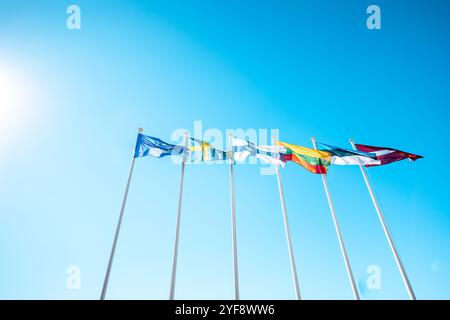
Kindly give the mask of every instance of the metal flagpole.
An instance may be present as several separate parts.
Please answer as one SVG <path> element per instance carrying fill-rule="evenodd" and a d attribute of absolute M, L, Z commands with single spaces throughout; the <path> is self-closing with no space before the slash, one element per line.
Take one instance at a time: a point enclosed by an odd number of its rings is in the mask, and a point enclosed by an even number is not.
<path fill-rule="evenodd" d="M 381 224 L 388 242 L 395 259 L 397 265 L 408 293 L 410 300 L 416 300 L 416 297 L 399 255 L 395 245 L 392 237 L 388 228 L 380 207 L 376 199 L 371 185 L 368 178 L 365 168 L 360 164 L 360 168 L 366 185 L 370 194 L 373 203 L 379 218 Z M 353 149 L 357 150 L 353 139 L 350 139 L 349 141 Z"/>
<path fill-rule="evenodd" d="M 337 218 L 331 198 L 328 188 L 326 180 L 325 174 L 321 174 L 322 179 L 327 198 L 333 220 L 340 247 L 342 255 L 343 256 L 347 272 L 350 282 L 354 297 L 355 300 L 360 300 L 359 292 L 358 291 L 352 270 L 342 236 L 339 226 Z M 315 150 L 317 150 L 317 143 L 315 137 L 311 138 Z"/>
<path fill-rule="evenodd" d="M 229 140 L 231 153 L 230 168 L 230 196 L 231 214 L 232 236 L 232 242 L 233 264 L 234 291 L 235 300 L 240 300 L 239 288 L 238 265 L 237 248 L 236 225 L 235 199 L 234 188 L 234 164 L 233 141 L 233 134 L 229 134 Z"/>
<path fill-rule="evenodd" d="M 284 196 L 283 188 L 280 175 L 279 168 L 279 164 L 275 164 L 276 170 L 278 183 L 279 193 L 282 211 L 284 226 L 289 255 L 292 278 L 293 283 L 295 291 L 296 299 L 301 301 L 301 297 L 299 285 L 294 254 L 292 244 L 288 218 L 287 213 Z M 275 137 L 272 136 L 272 145 L 275 145 Z"/>
<path fill-rule="evenodd" d="M 183 188 L 185 165 L 187 155 L 188 141 L 188 132 L 185 132 L 184 136 L 185 138 L 185 150 L 183 154 L 183 157 L 181 165 L 181 171 L 180 184 L 178 204 L 177 218 L 176 227 L 176 233 L 174 249 L 173 258 L 172 274 L 170 292 L 170 300 L 174 300 L 175 288 L 176 281 L 177 263 L 178 255 L 179 235 L 180 231 L 181 213 L 182 204 Z"/>
<path fill-rule="evenodd" d="M 104 301 L 106 294 L 107 290 L 112 266 L 115 252 L 122 221 L 125 208 L 129 189 L 131 181 L 134 168 L 135 161 L 134 152 L 132 157 L 131 165 L 123 199 L 118 222 L 116 229 L 114 240 L 110 255 L 107 269 L 104 281 L 100 299 Z M 139 128 L 137 133 L 142 133 L 144 128 Z"/>

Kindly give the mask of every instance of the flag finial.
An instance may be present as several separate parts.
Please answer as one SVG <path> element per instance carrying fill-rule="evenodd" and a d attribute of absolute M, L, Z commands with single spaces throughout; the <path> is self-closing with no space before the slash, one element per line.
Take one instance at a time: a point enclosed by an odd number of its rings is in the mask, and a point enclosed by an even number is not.
<path fill-rule="evenodd" d="M 311 137 L 311 140 L 314 144 L 316 142 L 316 138 L 315 137 Z"/>
<path fill-rule="evenodd" d="M 142 133 L 144 129 L 141 127 L 138 128 L 138 133 Z"/>
<path fill-rule="evenodd" d="M 349 141 L 350 144 L 353 144 L 354 142 L 353 138 L 350 138 Z"/>

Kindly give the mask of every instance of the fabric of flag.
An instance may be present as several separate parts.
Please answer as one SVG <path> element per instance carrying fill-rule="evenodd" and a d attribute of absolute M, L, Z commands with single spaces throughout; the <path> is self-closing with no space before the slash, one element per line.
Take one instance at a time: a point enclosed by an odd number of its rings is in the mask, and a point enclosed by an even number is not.
<path fill-rule="evenodd" d="M 191 138 L 193 145 L 189 147 L 189 157 L 187 160 L 191 162 L 203 162 L 218 161 L 223 160 L 232 159 L 230 152 L 223 151 L 215 148 L 210 144 L 204 141 L 199 139 Z"/>
<path fill-rule="evenodd" d="M 375 154 L 358 151 L 351 150 L 334 146 L 321 143 L 318 143 L 319 149 L 328 152 L 332 154 L 332 158 L 331 163 L 338 165 L 380 165 L 380 160 L 377 159 Z"/>
<path fill-rule="evenodd" d="M 419 155 L 413 154 L 395 149 L 391 148 L 382 147 L 368 146 L 369 145 L 355 144 L 357 150 L 361 151 L 375 154 L 377 160 L 381 161 L 379 165 L 383 165 L 402 160 L 407 159 L 414 161 L 423 157 Z M 369 164 L 367 167 L 375 165 Z"/>
<path fill-rule="evenodd" d="M 332 157 L 331 153 L 324 151 L 316 150 L 309 148 L 290 144 L 278 141 L 276 145 L 282 146 L 286 148 L 286 153 L 281 155 L 281 160 L 286 161 L 292 161 L 302 166 L 309 171 L 318 174 L 326 174 L 327 170 L 331 163 L 331 159 Z"/>
<path fill-rule="evenodd" d="M 246 140 L 244 140 L 233 138 L 232 141 L 233 153 L 233 157 L 235 161 L 245 161 L 249 156 L 253 156 L 261 160 L 266 163 L 284 166 L 285 162 L 281 160 L 280 155 L 286 152 L 286 148 L 281 146 L 256 145 Z"/>
<path fill-rule="evenodd" d="M 139 133 L 138 136 L 135 151 L 134 157 L 136 158 L 140 157 L 149 156 L 159 158 L 171 155 L 181 155 L 185 149 L 181 146 L 170 144 L 159 139 L 154 137 L 144 135 Z"/>

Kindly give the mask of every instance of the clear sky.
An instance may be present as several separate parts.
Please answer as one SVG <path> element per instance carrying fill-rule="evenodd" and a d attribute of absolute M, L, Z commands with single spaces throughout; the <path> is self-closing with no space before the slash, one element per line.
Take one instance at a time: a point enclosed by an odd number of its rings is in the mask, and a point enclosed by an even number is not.
<path fill-rule="evenodd" d="M 175 129 L 194 130 L 194 121 L 201 121 L 204 131 L 210 129 L 279 130 L 280 140 L 311 147 L 311 135 L 323 142 L 348 147 L 348 137 L 360 143 L 394 147 L 425 156 L 415 163 L 403 162 L 370 169 L 370 175 L 418 299 L 450 299 L 450 241 L 449 172 L 446 168 L 450 90 L 449 1 L 286 1 L 172 1 L 49 1 L 0 0 L 0 299 L 99 299 L 138 127 L 144 127 L 146 133 L 170 142 Z M 138 158 L 110 280 L 108 298 L 168 299 L 180 169 L 170 159 Z M 228 165 L 189 165 L 186 170 L 176 299 L 233 299 Z M 294 299 L 294 295 L 275 175 L 260 175 L 260 165 L 238 165 L 235 171 L 237 230 L 241 295 L 243 299 Z M 351 292 L 320 178 L 291 162 L 281 171 L 302 295 L 306 299 L 352 299 Z M 404 299 L 408 298 L 358 167 L 332 167 L 327 178 L 362 299 Z M 368 30 L 366 8 L 373 2 L 381 7 L 382 30 Z M 81 9 L 81 30 L 66 29 L 67 7 L 75 2 Z M 374 265 L 381 270 L 381 288 L 369 290 L 367 267 Z M 68 266 L 77 266 L 81 273 L 81 288 L 67 288 Z"/>

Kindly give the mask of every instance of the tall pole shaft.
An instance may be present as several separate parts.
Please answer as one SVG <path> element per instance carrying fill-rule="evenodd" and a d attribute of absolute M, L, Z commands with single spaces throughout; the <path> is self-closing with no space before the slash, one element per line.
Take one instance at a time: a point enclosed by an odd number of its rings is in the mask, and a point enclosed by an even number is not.
<path fill-rule="evenodd" d="M 100 300 L 105 300 L 106 295 L 111 271 L 115 253 L 117 243 L 120 231 L 124 213 L 125 208 L 127 200 L 129 188 L 130 186 L 135 164 L 135 157 L 133 152 L 133 157 L 131 163 L 130 169 L 126 186 L 122 202 L 121 208 L 114 238 L 112 247 L 106 272 L 102 289 L 101 296 Z M 142 133 L 143 129 L 139 127 L 139 133 Z"/>
<path fill-rule="evenodd" d="M 229 141 L 231 153 L 230 168 L 230 201 L 231 215 L 232 237 L 232 243 L 233 265 L 234 292 L 235 301 L 240 299 L 239 285 L 238 264 L 237 247 L 236 224 L 235 198 L 234 183 L 234 165 L 233 142 L 233 137 L 231 134 L 229 137 Z"/>
<path fill-rule="evenodd" d="M 282 183 L 278 164 L 276 164 L 276 170 L 278 185 L 280 199 L 284 226 L 286 239 L 287 243 L 290 262 L 291 271 L 292 279 L 294 287 L 296 299 L 301 301 L 301 297 L 296 265 L 294 253 L 291 238 L 290 230 L 285 201 Z M 275 145 L 275 139 L 276 138 L 272 137 L 272 145 Z"/>
<path fill-rule="evenodd" d="M 187 151 L 188 145 L 188 134 L 186 131 L 184 135 L 185 141 L 185 150 L 183 154 L 183 157 L 181 165 L 181 170 L 180 183 L 178 203 L 177 217 L 176 226 L 176 232 L 174 248 L 173 257 L 172 272 L 170 292 L 170 300 L 174 300 L 176 281 L 177 265 L 178 255 L 179 239 L 181 219 L 181 215 L 183 192 L 184 175 L 185 169 L 185 165 L 188 149 Z"/>
<path fill-rule="evenodd" d="M 345 245 L 343 239 L 340 229 L 338 221 L 329 191 L 326 179 L 325 174 L 321 174 L 322 180 L 326 194 L 331 213 L 339 244 L 340 248 L 345 264 L 346 269 L 351 286 L 355 301 L 356 300 L 360 300 L 359 292 L 358 291 L 352 269 L 350 263 Z M 315 138 L 311 138 L 315 150 L 317 150 L 317 143 Z"/>
<path fill-rule="evenodd" d="M 397 250 L 391 234 L 388 228 L 380 207 L 374 193 L 366 172 L 366 169 L 360 164 L 359 166 L 370 195 L 379 219 L 388 242 L 390 248 L 395 259 L 396 263 L 401 275 L 403 281 L 408 293 L 410 300 L 416 300 L 416 297 L 404 267 Z M 350 143 L 353 149 L 357 151 L 354 141 L 350 139 Z"/>

